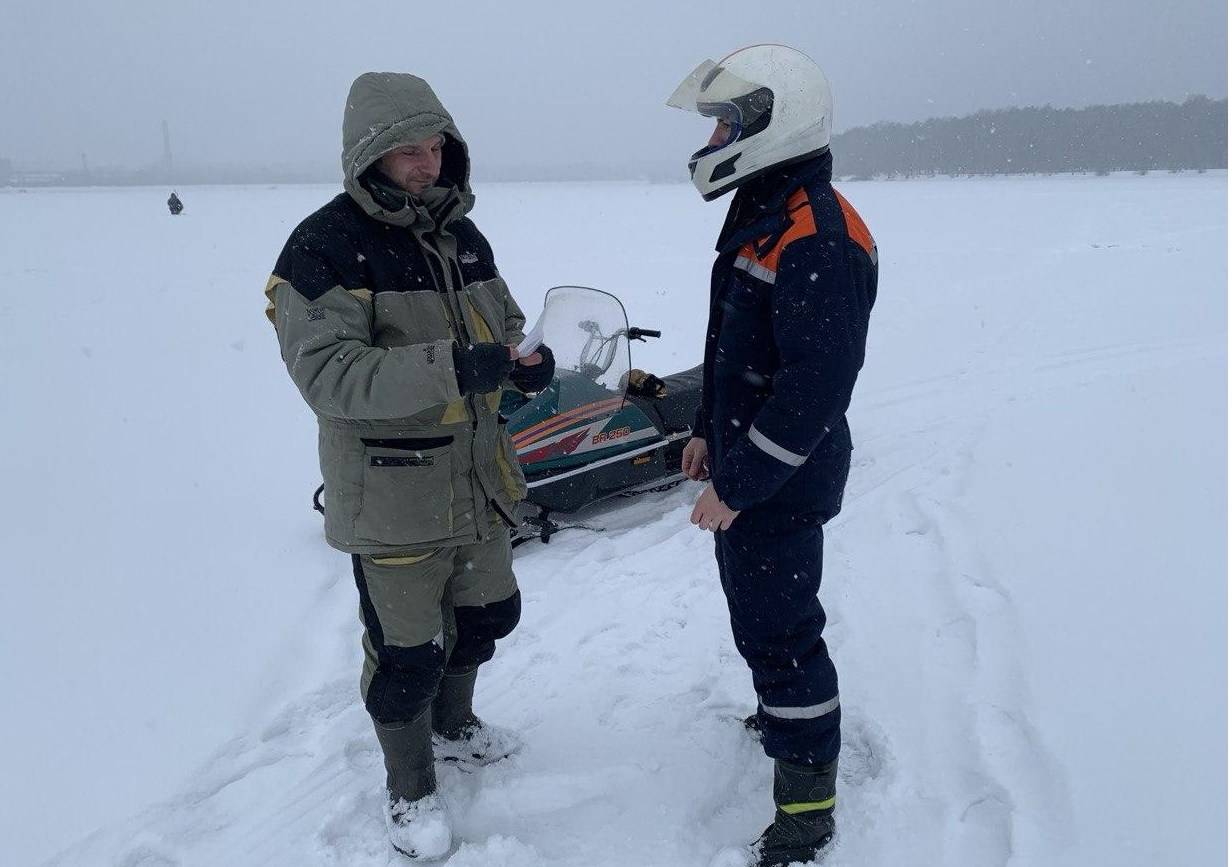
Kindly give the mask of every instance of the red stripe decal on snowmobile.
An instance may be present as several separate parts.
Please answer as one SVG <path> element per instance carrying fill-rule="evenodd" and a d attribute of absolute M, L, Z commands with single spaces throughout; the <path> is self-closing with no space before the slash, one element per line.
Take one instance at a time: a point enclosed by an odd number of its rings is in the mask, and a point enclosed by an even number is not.
<path fill-rule="evenodd" d="M 523 439 L 543 432 L 545 428 L 555 425 L 562 421 L 574 419 L 620 407 L 625 400 L 620 397 L 614 397 L 583 405 L 559 414 L 550 417 L 518 433 L 514 439 Z"/>
<path fill-rule="evenodd" d="M 555 458 L 562 457 L 571 453 L 586 439 L 587 430 L 580 430 L 557 441 L 544 446 L 524 456 L 519 456 L 519 463 L 534 463 Z"/>
<path fill-rule="evenodd" d="M 618 409 L 623 403 L 623 398 L 612 398 L 582 406 L 564 413 L 553 416 L 519 433 L 512 438 L 515 448 L 519 449 L 560 429 L 570 423 L 596 417 Z"/>

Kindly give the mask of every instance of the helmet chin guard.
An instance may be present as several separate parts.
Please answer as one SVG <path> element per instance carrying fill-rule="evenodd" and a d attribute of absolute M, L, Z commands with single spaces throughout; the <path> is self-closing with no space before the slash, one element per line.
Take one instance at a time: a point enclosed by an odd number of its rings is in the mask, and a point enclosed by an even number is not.
<path fill-rule="evenodd" d="M 719 62 L 704 60 L 681 82 L 666 102 L 670 106 L 730 122 L 733 132 L 726 143 L 703 148 L 692 155 L 689 165 L 692 181 L 707 202 L 774 168 L 824 153 L 830 143 L 832 100 L 829 84 L 819 67 L 806 55 L 785 45 L 753 45 L 732 53 Z"/>

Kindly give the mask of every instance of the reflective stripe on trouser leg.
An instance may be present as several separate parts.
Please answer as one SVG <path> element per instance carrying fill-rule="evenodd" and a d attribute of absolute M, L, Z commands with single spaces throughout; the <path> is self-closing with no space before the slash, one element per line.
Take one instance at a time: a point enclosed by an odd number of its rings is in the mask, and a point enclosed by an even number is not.
<path fill-rule="evenodd" d="M 825 800 L 816 802 L 807 802 L 777 805 L 777 808 L 790 815 L 797 815 L 802 813 L 833 808 L 836 802 L 836 797 L 831 797 Z"/>
<path fill-rule="evenodd" d="M 838 679 L 822 635 L 826 617 L 818 598 L 822 566 L 822 529 L 817 521 L 791 518 L 764 519 L 748 512 L 727 531 L 716 533 L 716 554 L 737 648 L 748 664 L 761 707 L 758 715 L 763 735 L 763 746 L 769 756 L 805 765 L 821 765 L 835 760 L 838 756 L 841 709 L 838 705 Z"/>
<path fill-rule="evenodd" d="M 803 720 L 817 718 L 833 712 L 839 709 L 839 699 L 836 695 L 834 698 L 817 704 L 800 707 L 781 707 L 769 706 L 761 699 L 761 711 L 781 719 L 794 720 Z"/>

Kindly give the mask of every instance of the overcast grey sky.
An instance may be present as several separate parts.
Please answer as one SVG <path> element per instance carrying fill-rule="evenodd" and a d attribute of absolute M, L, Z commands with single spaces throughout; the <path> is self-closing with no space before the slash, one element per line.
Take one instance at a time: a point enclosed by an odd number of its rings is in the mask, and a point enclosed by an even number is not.
<path fill-rule="evenodd" d="M 169 120 L 177 162 L 281 165 L 337 171 L 342 103 L 352 78 L 367 69 L 411 71 L 429 79 L 469 140 L 479 175 L 500 174 L 506 166 L 543 167 L 580 161 L 626 168 L 684 159 L 708 133 L 700 119 L 662 106 L 667 94 L 697 62 L 754 42 L 785 42 L 808 52 L 827 71 L 835 91 L 835 131 L 879 120 L 909 120 L 1024 104 L 1070 106 L 1227 93 L 1227 8 L 1223 0 L 883 0 L 875 2 L 738 2 L 674 3 L 638 0 L 601 4 L 551 2 L 323 3 L 312 0 L 215 0 L 198 4 L 163 0 L 0 0 L 0 156 L 26 167 L 77 166 L 84 151 L 93 165 L 139 166 L 159 159 L 162 118 Z"/>

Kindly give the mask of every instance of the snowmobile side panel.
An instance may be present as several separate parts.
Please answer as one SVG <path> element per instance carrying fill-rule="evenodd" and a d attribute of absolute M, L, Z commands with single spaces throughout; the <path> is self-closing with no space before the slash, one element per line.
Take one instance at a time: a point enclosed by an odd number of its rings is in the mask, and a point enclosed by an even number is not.
<path fill-rule="evenodd" d="M 665 440 L 625 454 L 614 455 L 601 462 L 561 473 L 528 478 L 528 501 L 552 512 L 571 513 L 593 502 L 631 490 L 650 486 L 657 481 L 664 481 L 678 473 L 680 452 L 683 447 L 674 440 Z"/>
<path fill-rule="evenodd" d="M 621 397 L 608 394 L 606 398 L 581 405 L 575 409 L 544 417 L 542 407 L 533 403 L 522 409 L 510 423 L 512 441 L 520 463 L 525 473 L 532 474 L 596 461 L 643 445 L 649 440 L 662 437 L 662 430 L 642 409 Z"/>

